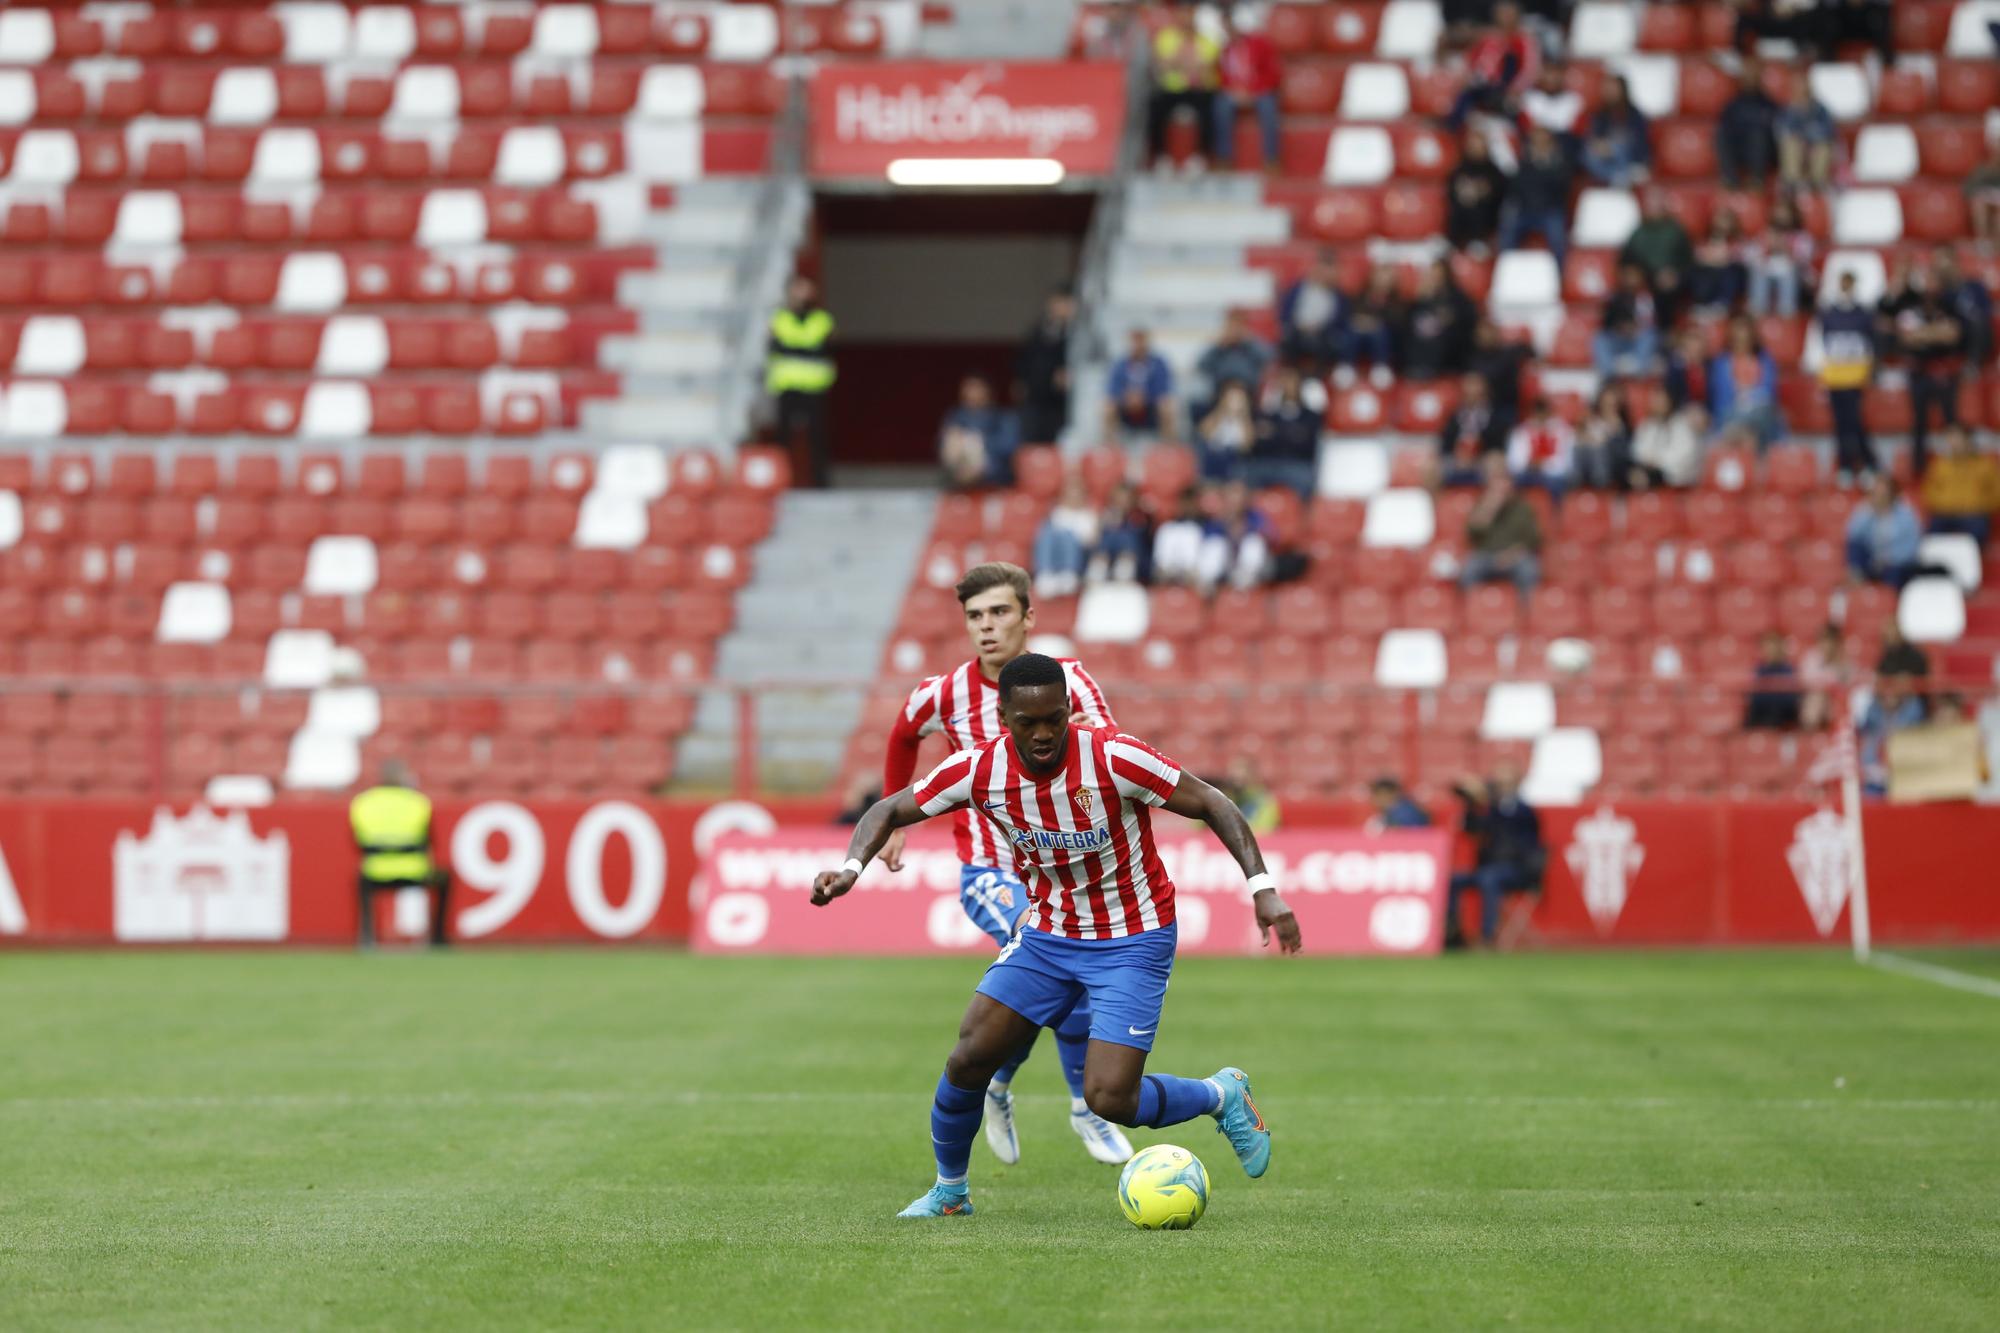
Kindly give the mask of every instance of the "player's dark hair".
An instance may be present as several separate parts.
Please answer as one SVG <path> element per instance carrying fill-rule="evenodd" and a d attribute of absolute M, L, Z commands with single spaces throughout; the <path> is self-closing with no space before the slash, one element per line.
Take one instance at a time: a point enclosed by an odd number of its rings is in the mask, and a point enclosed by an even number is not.
<path fill-rule="evenodd" d="M 1401 784 L 1396 778 L 1384 775 L 1374 778 L 1369 784 L 1371 791 L 1387 793 L 1399 793 L 1401 789 Z"/>
<path fill-rule="evenodd" d="M 961 606 L 975 596 L 998 587 L 1008 587 L 1014 591 L 1023 613 L 1030 608 L 1032 584 L 1029 574 L 1019 566 L 1005 561 L 992 561 L 976 565 L 966 571 L 953 590 Z"/>
<path fill-rule="evenodd" d="M 1036 653 L 1024 653 L 1003 667 L 998 680 L 1000 702 L 1005 703 L 1014 689 L 1044 686 L 1067 686 L 1067 677 L 1063 667 L 1055 658 Z"/>

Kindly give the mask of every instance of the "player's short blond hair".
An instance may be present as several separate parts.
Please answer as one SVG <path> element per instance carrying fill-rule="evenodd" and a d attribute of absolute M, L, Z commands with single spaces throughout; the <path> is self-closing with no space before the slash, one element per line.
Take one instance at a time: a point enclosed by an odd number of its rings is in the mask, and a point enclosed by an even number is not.
<path fill-rule="evenodd" d="M 1002 561 L 992 561 L 976 565 L 966 571 L 953 590 L 962 605 L 981 593 L 1000 587 L 1007 587 L 1013 590 L 1023 613 L 1030 608 L 1032 583 L 1029 574 L 1018 565 Z"/>

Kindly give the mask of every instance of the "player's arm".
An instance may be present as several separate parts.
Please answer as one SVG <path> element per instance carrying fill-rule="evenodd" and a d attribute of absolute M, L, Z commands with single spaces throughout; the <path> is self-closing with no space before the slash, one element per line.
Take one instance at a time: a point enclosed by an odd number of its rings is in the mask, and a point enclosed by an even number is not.
<path fill-rule="evenodd" d="M 1206 823 L 1242 869 L 1253 888 L 1253 906 L 1264 941 L 1267 945 L 1275 928 L 1282 952 L 1297 953 L 1301 946 L 1300 930 L 1293 914 L 1270 883 L 1270 879 L 1254 834 L 1237 806 L 1222 792 L 1191 773 L 1183 771 L 1173 792 L 1163 804 L 1170 812 Z"/>
<path fill-rule="evenodd" d="M 823 905 L 848 892 L 857 880 L 862 867 L 879 852 L 893 831 L 920 822 L 929 817 L 918 804 L 911 789 L 906 788 L 876 802 L 864 815 L 856 826 L 850 842 L 847 864 L 839 871 L 822 871 L 815 879 L 812 898 L 813 905 Z"/>
<path fill-rule="evenodd" d="M 906 706 L 897 716 L 889 737 L 885 753 L 882 791 L 886 794 L 908 788 L 915 776 L 923 737 L 922 720 L 911 707 Z M 892 872 L 901 871 L 904 839 L 900 828 L 891 833 L 882 855 L 883 865 Z"/>

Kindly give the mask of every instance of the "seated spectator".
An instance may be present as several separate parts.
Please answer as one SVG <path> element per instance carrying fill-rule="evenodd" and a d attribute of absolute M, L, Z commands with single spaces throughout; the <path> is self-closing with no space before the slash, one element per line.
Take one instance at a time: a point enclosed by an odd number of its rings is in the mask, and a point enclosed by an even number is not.
<path fill-rule="evenodd" d="M 1708 367 L 1710 355 L 1706 336 L 1702 328 L 1690 326 L 1675 332 L 1665 362 L 1663 382 L 1676 411 L 1692 403 L 1705 407 L 1708 400 Z"/>
<path fill-rule="evenodd" d="M 1887 745 L 1891 735 L 1924 724 L 1925 710 L 1921 696 L 1914 690 L 1912 677 L 1898 673 L 1879 674 L 1871 698 L 1858 722 L 1859 764 L 1864 794 L 1874 797 L 1886 796 L 1889 780 Z"/>
<path fill-rule="evenodd" d="M 1260 772 L 1255 761 L 1246 755 L 1239 755 L 1231 762 L 1224 789 L 1232 803 L 1236 805 L 1254 834 L 1260 837 L 1275 831 L 1280 825 L 1282 816 L 1281 805 Z"/>
<path fill-rule="evenodd" d="M 1036 595 L 1045 599 L 1073 595 L 1079 591 L 1090 553 L 1099 545 L 1101 519 L 1080 476 L 1073 473 L 1066 478 L 1061 493 L 1037 533 L 1033 549 Z"/>
<path fill-rule="evenodd" d="M 1331 248 L 1320 251 L 1311 269 L 1282 295 L 1277 311 L 1281 353 L 1286 360 L 1299 362 L 1318 374 L 1341 357 L 1345 318 L 1345 299 L 1340 291 L 1337 255 Z"/>
<path fill-rule="evenodd" d="M 1516 491 L 1503 458 L 1488 457 L 1485 488 L 1468 517 L 1467 533 L 1470 550 L 1458 581 L 1466 591 L 1488 582 L 1511 581 L 1525 601 L 1539 581 L 1539 553 L 1543 542 L 1537 512 Z"/>
<path fill-rule="evenodd" d="M 1369 800 L 1374 812 L 1363 827 L 1367 833 L 1378 833 L 1386 830 L 1431 827 L 1431 816 L 1409 796 L 1400 781 L 1393 777 L 1379 775 L 1369 783 Z"/>
<path fill-rule="evenodd" d="M 1196 424 L 1194 434 L 1199 453 L 1202 476 L 1207 480 L 1220 482 L 1241 478 L 1251 448 L 1257 437 L 1258 425 L 1253 412 L 1248 388 L 1239 379 L 1225 382 L 1213 408 Z"/>
<path fill-rule="evenodd" d="M 1307 386 L 1296 366 L 1281 367 L 1258 415 L 1254 440 L 1242 477 L 1255 487 L 1286 486 L 1309 500 L 1316 488 L 1320 439 L 1325 414 L 1306 393 Z"/>
<path fill-rule="evenodd" d="M 1760 447 L 1767 447 L 1783 433 L 1778 408 L 1778 379 L 1775 361 L 1762 345 L 1754 323 L 1745 315 L 1730 320 L 1725 349 L 1710 361 L 1708 368 L 1709 411 L 1716 430 L 1727 435 L 1740 426 L 1753 434 Z"/>
<path fill-rule="evenodd" d="M 1963 272 L 1950 246 L 1940 246 L 1932 256 L 1932 283 L 1939 300 L 1957 320 L 1965 335 L 1964 354 L 1969 367 L 1975 371 L 1987 363 L 1993 352 L 1992 332 L 1994 317 L 1993 295 L 1983 280 Z"/>
<path fill-rule="evenodd" d="M 1108 397 L 1105 410 L 1107 438 L 1124 441 L 1169 440 L 1177 439 L 1177 407 L 1172 373 L 1165 360 L 1151 350 L 1149 334 L 1143 329 L 1131 330 L 1127 355 L 1112 366 L 1108 384 Z"/>
<path fill-rule="evenodd" d="M 1708 234 L 1696 248 L 1688 284 L 1689 298 L 1698 314 L 1715 316 L 1734 308 L 1743 298 L 1747 289 L 1746 244 L 1734 212 L 1726 207 L 1717 209 L 1712 217 Z"/>
<path fill-rule="evenodd" d="M 1747 696 L 1743 725 L 1747 729 L 1791 729 L 1798 725 L 1801 712 L 1801 700 L 1798 674 L 1789 660 L 1783 635 L 1767 631 L 1760 637 L 1758 660 L 1753 670 L 1755 685 Z"/>
<path fill-rule="evenodd" d="M 1444 423 L 1439 436 L 1439 472 L 1445 485 L 1478 485 L 1484 481 L 1484 458 L 1504 452 L 1511 419 L 1497 410 L 1491 400 L 1486 381 L 1474 373 L 1462 377 L 1458 404 Z"/>
<path fill-rule="evenodd" d="M 972 375 L 962 379 L 958 404 L 945 415 L 940 431 L 940 456 L 950 488 L 961 489 L 1008 484 L 1012 478 L 1012 457 L 1019 444 L 1018 423 L 1013 413 L 995 405 L 990 384 L 982 376 Z"/>
<path fill-rule="evenodd" d="M 1089 556 L 1085 568 L 1085 582 L 1147 583 L 1151 580 L 1151 559 L 1154 543 L 1153 519 L 1132 484 L 1122 483 L 1114 488 L 1100 516 L 1098 544 Z"/>
<path fill-rule="evenodd" d="M 1824 730 L 1832 716 L 1836 693 L 1845 689 L 1849 681 L 1850 671 L 1839 626 L 1830 624 L 1823 627 L 1813 643 L 1801 657 L 1798 674 L 1801 691 L 1799 724 L 1802 728 L 1812 731 Z"/>
<path fill-rule="evenodd" d="M 1930 664 L 1927 656 L 1921 648 L 1908 641 L 1904 636 L 1897 621 L 1893 617 L 1884 623 L 1881 632 L 1882 644 L 1875 669 L 1878 676 L 1901 675 L 1922 679 L 1929 677 Z"/>
<path fill-rule="evenodd" d="M 1190 394 L 1190 402 L 1202 401 L 1212 405 L 1228 382 L 1236 381 L 1254 390 L 1261 383 L 1273 357 L 1269 346 L 1253 335 L 1241 313 L 1233 311 L 1227 313 L 1217 341 L 1204 351 L 1196 363 L 1196 370 L 1201 382 L 1198 388 L 1200 399 Z"/>
<path fill-rule="evenodd" d="M 1846 530 L 1846 557 L 1851 576 L 1856 581 L 1880 582 L 1900 588 L 1914 572 L 1920 538 L 1919 525 L 1913 508 L 1901 497 L 1896 482 L 1884 472 L 1874 477 L 1866 500 L 1855 510 Z"/>
<path fill-rule="evenodd" d="M 1575 433 L 1567 421 L 1552 412 L 1547 399 L 1537 398 L 1526 416 L 1509 434 L 1506 460 L 1516 485 L 1539 487 L 1559 496 L 1570 484 L 1574 465 Z"/>
<path fill-rule="evenodd" d="M 1271 526 L 1264 513 L 1253 505 L 1247 487 L 1239 481 L 1220 487 L 1215 515 L 1207 522 L 1196 567 L 1196 587 L 1206 595 L 1225 581 L 1237 589 L 1250 589 L 1268 579 L 1272 549 Z"/>
<path fill-rule="evenodd" d="M 1446 178 L 1446 239 L 1452 248 L 1483 257 L 1489 253 L 1500 222 L 1501 210 L 1509 188 L 1507 177 L 1493 160 L 1486 137 L 1477 131 L 1468 131 L 1463 138 L 1460 160 Z"/>
<path fill-rule="evenodd" d="M 1773 133 L 1779 109 L 1762 87 L 1762 62 L 1754 56 L 1744 57 L 1736 93 L 1723 107 L 1716 124 L 1716 147 L 1722 178 L 1728 188 L 1761 187 L 1771 174 L 1774 155 Z"/>
<path fill-rule="evenodd" d="M 1396 354 L 1394 330 L 1403 318 L 1396 271 L 1385 263 L 1372 268 L 1361 290 L 1347 304 L 1343 345 L 1334 383 L 1344 388 L 1355 380 L 1355 366 L 1368 366 L 1371 383 L 1382 389 L 1392 384 Z"/>
<path fill-rule="evenodd" d="M 1875 318 L 1856 301 L 1856 273 L 1851 269 L 1840 272 L 1836 295 L 1815 314 L 1821 333 L 1822 357 L 1820 377 L 1827 396 L 1834 427 L 1839 484 L 1845 489 L 1856 478 L 1873 476 L 1879 466 L 1863 411 L 1864 391 L 1873 378 L 1877 341 Z"/>
<path fill-rule="evenodd" d="M 1184 109 L 1193 114 L 1202 148 L 1188 164 L 1193 171 L 1206 165 L 1202 153 L 1214 151 L 1213 134 L 1215 123 L 1213 104 L 1218 78 L 1219 48 L 1215 40 L 1199 31 L 1195 19 L 1195 5 L 1178 0 L 1166 6 L 1166 17 L 1152 41 L 1152 88 L 1148 103 L 1148 143 L 1156 169 L 1171 166 L 1166 151 L 1167 130 L 1174 115 Z"/>
<path fill-rule="evenodd" d="M 1462 373 L 1467 368 L 1477 309 L 1469 297 L 1459 288 L 1448 263 L 1440 257 L 1420 272 L 1415 298 L 1405 310 L 1398 341 L 1404 375 L 1414 379 L 1429 380 Z"/>
<path fill-rule="evenodd" d="M 1584 102 L 1581 94 L 1566 85 L 1567 68 L 1560 60 L 1550 60 L 1542 66 L 1534 82 L 1520 97 L 1520 121 L 1524 132 L 1539 127 L 1549 130 L 1567 157 L 1575 158 L 1583 118 Z"/>
<path fill-rule="evenodd" d="M 1818 287 L 1818 243 L 1803 222 L 1793 196 L 1781 192 L 1773 206 L 1763 236 L 1747 246 L 1748 308 L 1753 315 L 1776 314 L 1790 318 L 1799 312 L 1802 293 L 1811 293 Z"/>
<path fill-rule="evenodd" d="M 1675 410 L 1669 391 L 1662 385 L 1655 385 L 1650 391 L 1647 414 L 1634 431 L 1630 464 L 1624 476 L 1629 489 L 1642 492 L 1658 487 L 1684 489 L 1696 485 L 1701 477 L 1705 452 L 1703 442 L 1707 420 L 1706 411 L 1696 402 Z"/>
<path fill-rule="evenodd" d="M 1455 100 L 1447 119 L 1453 129 L 1462 127 L 1467 117 L 1476 110 L 1498 115 L 1507 114 L 1521 92 L 1534 82 L 1540 62 L 1540 46 L 1520 24 L 1520 6 L 1512 0 L 1498 0 L 1493 7 L 1493 27 L 1472 44 L 1467 56 L 1468 81 Z"/>
<path fill-rule="evenodd" d="M 1631 465 L 1632 429 L 1623 392 L 1616 386 L 1607 384 L 1600 388 L 1578 431 L 1574 452 L 1574 470 L 1577 484 L 1586 488 L 1609 489 L 1623 481 Z"/>
<path fill-rule="evenodd" d="M 1921 494 L 1928 517 L 1927 530 L 1932 533 L 1962 533 L 1973 537 L 1983 551 L 1990 538 L 1993 515 L 2000 510 L 2000 461 L 1976 448 L 1972 434 L 1960 423 L 1945 428 L 1945 452 L 1930 465 L 1921 482 Z"/>
<path fill-rule="evenodd" d="M 1546 860 L 1537 812 L 1519 796 L 1520 769 L 1514 761 L 1503 760 L 1495 764 L 1491 779 L 1465 778 L 1453 788 L 1464 803 L 1464 830 L 1477 847 L 1475 869 L 1451 876 L 1447 905 L 1445 942 L 1448 949 L 1465 946 L 1458 920 L 1458 900 L 1466 892 L 1478 892 L 1481 906 L 1480 943 L 1489 947 L 1497 940 L 1503 896 L 1512 892 L 1540 892 Z"/>
<path fill-rule="evenodd" d="M 1774 129 L 1778 154 L 1780 184 L 1787 188 L 1801 188 L 1824 192 L 1830 181 L 1836 137 L 1834 122 L 1826 108 L 1813 97 L 1808 78 L 1795 79 L 1789 103 L 1775 116 Z"/>
<path fill-rule="evenodd" d="M 1623 378 L 1646 378 L 1653 373 L 1659 350 L 1658 304 L 1647 283 L 1644 271 L 1637 263 L 1620 263 L 1614 289 L 1606 301 L 1599 330 L 1593 335 L 1592 350 L 1594 368 L 1601 381 Z"/>
<path fill-rule="evenodd" d="M 1503 212 L 1498 248 L 1503 252 L 1519 249 L 1530 234 L 1540 234 L 1559 268 L 1565 260 L 1569 199 L 1574 171 L 1568 153 L 1547 128 L 1539 125 L 1530 128 L 1526 149 L 1511 186 Z"/>
<path fill-rule="evenodd" d="M 1190 486 L 1182 492 L 1175 512 L 1154 529 L 1152 551 L 1152 581 L 1155 586 L 1195 586 L 1201 566 L 1202 550 L 1207 531 L 1207 518 L 1200 489 Z"/>
<path fill-rule="evenodd" d="M 1217 162 L 1225 166 L 1233 164 L 1237 114 L 1246 108 L 1254 112 L 1260 129 L 1263 168 L 1275 174 L 1281 166 L 1279 91 L 1282 67 L 1271 37 L 1249 21 L 1247 6 L 1223 11 L 1231 38 L 1221 54 L 1219 70 L 1220 87 L 1213 99 L 1214 125 L 1210 143 Z"/>
<path fill-rule="evenodd" d="M 1667 195 L 1657 185 L 1644 191 L 1641 221 L 1619 252 L 1618 263 L 1638 264 L 1661 307 L 1658 323 L 1664 327 L 1674 323 L 1684 299 L 1687 276 L 1693 263 L 1693 247 L 1685 228 L 1667 208 Z"/>
<path fill-rule="evenodd" d="M 1989 136 L 1988 154 L 1984 161 L 1969 174 L 1961 186 L 1968 205 L 1971 236 L 1989 254 L 2000 248 L 2000 137 Z"/>
<path fill-rule="evenodd" d="M 1504 414 L 1510 426 L 1519 416 L 1520 386 L 1523 372 L 1532 355 L 1532 348 L 1523 342 L 1508 340 L 1494 321 L 1482 315 L 1474 329 L 1473 354 L 1469 369 L 1486 381 L 1488 394 L 1496 412 Z"/>
<path fill-rule="evenodd" d="M 1626 79 L 1621 75 L 1607 76 L 1599 108 L 1591 118 L 1582 150 L 1583 167 L 1597 183 L 1619 188 L 1630 188 L 1644 182 L 1650 174 L 1650 126 L 1645 116 L 1632 104 Z"/>

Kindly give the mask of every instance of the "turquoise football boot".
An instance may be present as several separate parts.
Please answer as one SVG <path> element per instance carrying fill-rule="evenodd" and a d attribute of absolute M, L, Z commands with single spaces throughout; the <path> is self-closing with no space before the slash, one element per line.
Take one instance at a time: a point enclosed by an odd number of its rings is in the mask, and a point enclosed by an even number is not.
<path fill-rule="evenodd" d="M 919 1217 L 967 1216 L 973 1213 L 966 1185 L 950 1186 L 935 1184 L 928 1192 L 899 1213 L 898 1217 L 910 1218 Z"/>
<path fill-rule="evenodd" d="M 1270 1133 L 1253 1099 L 1248 1075 L 1235 1067 L 1226 1067 L 1211 1078 L 1222 1090 L 1222 1105 L 1216 1113 L 1218 1132 L 1226 1135 L 1247 1175 L 1252 1178 L 1261 1177 L 1267 1169 L 1271 1153 Z"/>

